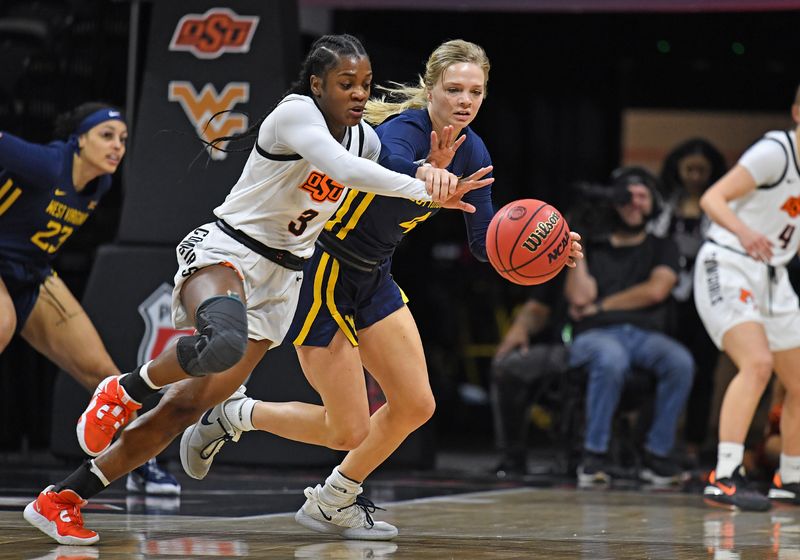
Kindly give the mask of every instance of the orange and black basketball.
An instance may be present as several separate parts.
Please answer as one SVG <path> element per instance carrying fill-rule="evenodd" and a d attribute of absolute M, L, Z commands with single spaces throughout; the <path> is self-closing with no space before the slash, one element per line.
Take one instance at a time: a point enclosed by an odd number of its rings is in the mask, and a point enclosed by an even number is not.
<path fill-rule="evenodd" d="M 498 211 L 493 218 L 487 231 L 486 244 L 489 261 L 499 274 L 514 283 L 524 285 L 534 285 L 543 283 L 557 275 L 566 264 L 570 251 L 570 231 L 565 219 L 557 209 L 545 202 L 533 199 L 523 199 L 509 203 Z"/>

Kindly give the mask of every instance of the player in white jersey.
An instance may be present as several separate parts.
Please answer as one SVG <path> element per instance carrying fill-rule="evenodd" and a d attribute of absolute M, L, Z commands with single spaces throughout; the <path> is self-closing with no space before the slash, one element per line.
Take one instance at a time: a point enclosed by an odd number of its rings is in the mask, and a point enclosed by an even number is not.
<path fill-rule="evenodd" d="M 786 266 L 800 248 L 800 172 L 798 146 L 798 127 L 792 131 L 771 131 L 744 153 L 737 165 L 710 188 L 701 199 L 701 206 L 713 222 L 696 260 L 694 291 L 699 313 L 713 341 L 729 355 L 739 370 L 726 390 L 720 413 L 718 459 L 704 492 L 707 504 L 746 510 L 765 510 L 770 508 L 770 499 L 800 506 L 800 310 L 797 296 L 790 283 Z M 755 411 L 774 370 L 787 390 L 781 422 L 783 446 L 780 464 L 767 497 L 748 489 L 742 464 L 745 438 Z M 800 124 L 800 92 L 799 88 L 791 111 L 795 122 Z"/>
<path fill-rule="evenodd" d="M 25 508 L 25 519 L 61 544 L 88 545 L 100 539 L 96 532 L 84 528 L 79 508 L 113 481 L 157 454 L 207 409 L 226 399 L 241 385 L 271 346 L 280 343 L 290 324 L 297 301 L 305 258 L 312 254 L 316 236 L 335 210 L 344 191 L 350 186 L 386 195 L 438 202 L 446 207 L 475 211 L 460 199 L 466 191 L 492 183 L 492 179 L 480 179 L 492 169 L 483 169 L 460 181 L 448 171 L 421 166 L 415 178 L 393 172 L 362 156 L 377 157 L 380 147 L 374 132 L 360 121 L 370 91 L 372 72 L 368 56 L 358 40 L 348 35 L 324 36 L 315 42 L 291 91 L 264 120 L 243 134 L 259 133 L 242 175 L 224 203 L 215 210 L 217 220 L 194 229 L 177 247 L 178 261 L 173 314 L 178 326 L 194 326 L 197 335 L 182 337 L 154 360 L 125 375 L 104 379 L 78 423 L 79 442 L 85 451 L 95 457 L 62 481 L 50 486 Z M 111 446 L 114 435 L 144 399 L 170 383 L 169 389 L 156 408 L 135 420 Z"/>

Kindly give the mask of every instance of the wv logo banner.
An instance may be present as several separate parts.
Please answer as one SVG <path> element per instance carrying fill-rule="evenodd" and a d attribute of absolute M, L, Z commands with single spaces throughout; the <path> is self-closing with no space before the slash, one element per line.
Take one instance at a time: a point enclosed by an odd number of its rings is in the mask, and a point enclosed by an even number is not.
<path fill-rule="evenodd" d="M 248 126 L 248 119 L 245 114 L 230 112 L 236 104 L 249 102 L 250 83 L 246 82 L 232 82 L 227 84 L 220 94 L 212 83 L 206 83 L 198 93 L 192 83 L 187 81 L 169 81 L 168 90 L 169 101 L 178 102 L 181 106 L 198 135 L 207 142 L 219 137 L 232 135 L 246 130 Z M 213 160 L 224 160 L 227 156 L 226 152 L 218 150 L 209 150 Z M 218 115 L 210 122 L 211 117 L 221 111 L 230 111 Z M 229 142 L 221 142 L 218 147 L 225 148 Z"/>

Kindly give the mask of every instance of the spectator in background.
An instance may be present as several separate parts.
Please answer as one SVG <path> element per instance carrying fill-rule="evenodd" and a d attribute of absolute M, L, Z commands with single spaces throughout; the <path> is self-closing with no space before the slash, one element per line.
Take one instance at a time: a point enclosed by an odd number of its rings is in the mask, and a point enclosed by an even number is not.
<path fill-rule="evenodd" d="M 674 336 L 690 350 L 696 363 L 696 374 L 687 405 L 685 420 L 686 464 L 693 466 L 697 465 L 699 452 L 707 437 L 714 373 L 720 353 L 708 335 L 699 317 L 694 302 L 692 286 L 695 259 L 710 222 L 700 209 L 700 198 L 709 186 L 718 180 L 727 171 L 723 155 L 706 139 L 694 138 L 681 143 L 670 152 L 664 161 L 661 172 L 661 183 L 665 202 L 663 210 L 654 222 L 651 231 L 657 236 L 670 238 L 676 243 L 679 253 L 679 266 L 678 281 L 672 292 L 675 314 L 672 323 Z"/>
<path fill-rule="evenodd" d="M 527 413 L 538 389 L 542 387 L 548 377 L 564 373 L 568 365 L 568 350 L 561 338 L 561 329 L 564 325 L 565 306 L 563 295 L 565 272 L 548 282 L 532 288 L 528 299 L 519 309 L 511 326 L 499 344 L 492 363 L 491 388 L 496 440 L 501 453 L 501 460 L 496 470 L 498 476 L 523 475 L 527 472 L 527 438 L 530 418 Z"/>
<path fill-rule="evenodd" d="M 112 185 L 112 177 L 125 155 L 128 130 L 121 110 L 105 103 L 87 102 L 57 117 L 54 129 L 55 140 L 45 145 L 31 143 L 6 132 L 0 132 L 0 354 L 4 351 L 14 335 L 18 334 L 32 347 L 67 373 L 89 391 L 93 391 L 105 377 L 121 373 L 82 306 L 53 269 L 52 262 L 65 242 L 92 214 Z M 157 465 L 154 458 L 132 471 L 127 480 L 127 490 L 160 494 L 179 494 L 180 486 L 176 479 Z"/>
<path fill-rule="evenodd" d="M 656 237 L 646 232 L 647 221 L 655 214 L 656 179 L 643 168 L 621 168 L 612 175 L 613 185 L 609 196 L 611 232 L 606 238 L 586 241 L 585 258 L 567 272 L 565 292 L 573 325 L 574 338 L 570 351 L 570 367 L 586 367 L 588 374 L 586 428 L 583 459 L 577 474 L 580 485 L 610 482 L 608 456 L 612 422 L 626 379 L 640 369 L 653 373 L 657 382 L 653 420 L 644 444 L 642 478 L 656 484 L 666 484 L 679 480 L 681 469 L 670 458 L 675 438 L 676 426 L 692 385 L 694 365 L 690 352 L 681 344 L 665 334 L 670 293 L 678 280 L 678 251 L 673 241 Z"/>

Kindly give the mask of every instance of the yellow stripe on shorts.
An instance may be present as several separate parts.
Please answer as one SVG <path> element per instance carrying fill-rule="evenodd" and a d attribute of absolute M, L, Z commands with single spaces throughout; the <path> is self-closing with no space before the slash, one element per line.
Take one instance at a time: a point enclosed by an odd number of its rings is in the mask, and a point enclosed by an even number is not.
<path fill-rule="evenodd" d="M 328 261 L 330 257 L 328 253 L 323 253 L 321 259 L 314 277 L 313 292 L 313 302 L 302 328 L 300 332 L 293 342 L 294 345 L 300 345 L 304 342 L 319 311 L 322 301 L 322 287 L 325 271 Z"/>
<path fill-rule="evenodd" d="M 335 258 L 332 262 L 331 271 L 328 281 L 326 293 L 326 301 L 329 312 L 339 326 L 339 327 L 354 347 L 358 346 L 358 342 L 354 331 L 350 329 L 345 321 L 337 310 L 334 299 L 334 290 L 339 271 L 339 263 Z"/>

